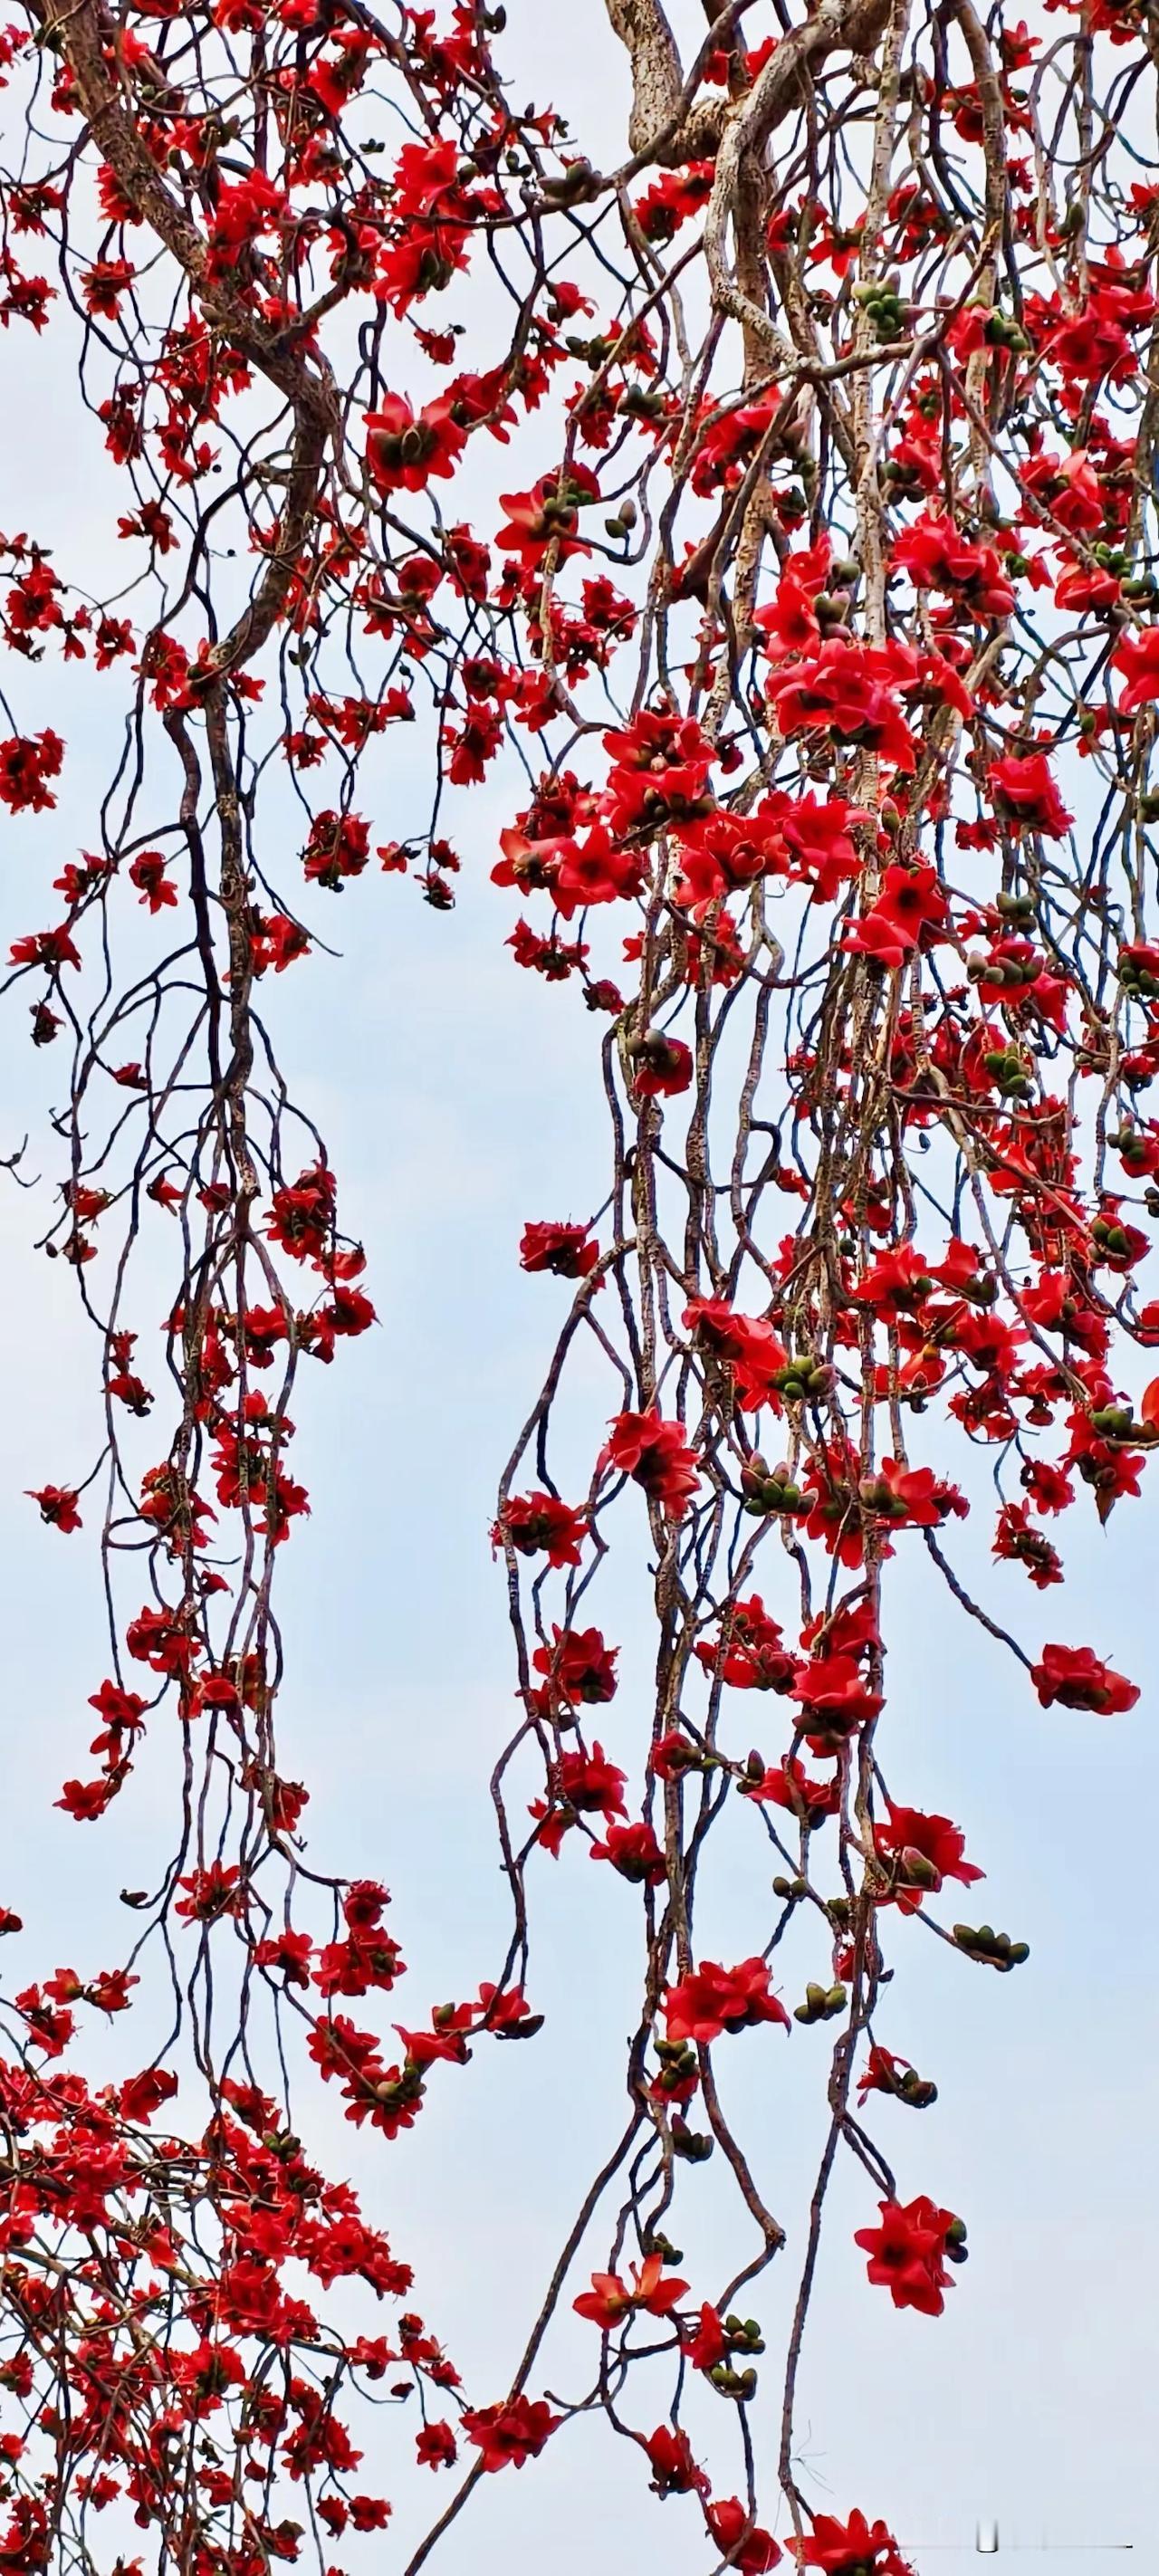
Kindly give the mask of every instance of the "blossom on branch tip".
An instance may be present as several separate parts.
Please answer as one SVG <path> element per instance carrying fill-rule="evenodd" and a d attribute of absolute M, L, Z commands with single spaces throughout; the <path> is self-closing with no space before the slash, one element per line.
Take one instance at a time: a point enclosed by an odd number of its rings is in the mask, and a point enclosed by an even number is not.
<path fill-rule="evenodd" d="M 964 1859 L 964 1835 L 948 1818 L 897 1805 L 887 1799 L 887 1821 L 877 1823 L 873 1829 L 876 1853 L 890 1864 L 892 1875 L 890 1894 L 903 1912 L 914 1912 L 920 1905 L 924 1894 L 937 1892 L 947 1876 L 967 1885 L 981 1879 L 985 1873 Z"/>
<path fill-rule="evenodd" d="M 817 2514 L 812 2519 L 812 2529 L 795 2549 L 799 2565 L 821 2569 L 823 2576 L 914 2576 L 914 2572 L 902 2557 L 896 2541 L 882 2520 L 869 2523 L 863 2512 L 854 2511 L 844 2524 L 831 2515 Z"/>
<path fill-rule="evenodd" d="M 632 2284 L 628 2286 L 614 2273 L 592 2275 L 592 2289 L 573 2300 L 573 2308 L 580 2316 L 610 2330 L 634 2312 L 661 2318 L 667 2317 L 680 2303 L 688 2288 L 687 2282 L 665 2275 L 662 2254 L 649 2253 L 639 2268 L 633 2266 Z"/>
<path fill-rule="evenodd" d="M 699 1485 L 699 1469 L 694 1451 L 687 1445 L 681 1424 L 661 1418 L 656 1410 L 640 1413 L 622 1413 L 613 1419 L 610 1438 L 598 1458 L 598 1472 L 608 1467 L 632 1476 L 650 1499 L 675 1517 L 681 1517 Z"/>
<path fill-rule="evenodd" d="M 579 1564 L 581 1544 L 589 1529 L 586 1517 L 562 1503 L 559 1498 L 536 1490 L 525 1497 L 509 1497 L 491 1531 L 492 1549 L 497 1550 L 507 1541 L 522 1555 L 546 1554 L 551 1567 Z"/>
<path fill-rule="evenodd" d="M 1056 1702 L 1065 1707 L 1106 1715 L 1123 1714 L 1135 1706 L 1141 1690 L 1095 1656 L 1090 1648 L 1071 1649 L 1055 1644 L 1044 1645 L 1039 1662 L 1032 1669 L 1031 1675 L 1041 1704 L 1047 1708 Z"/>
<path fill-rule="evenodd" d="M 723 2498 L 706 2505 L 706 2517 L 710 2533 L 717 2550 L 727 2556 L 729 2566 L 740 2571 L 740 2576 L 764 2576 L 780 2562 L 782 2551 L 770 2533 L 759 2526 L 744 2504 L 738 2498 Z"/>
<path fill-rule="evenodd" d="M 481 2409 L 463 2411 L 460 2428 L 478 2451 L 483 2471 L 495 2472 L 509 2464 L 519 2469 L 531 2458 L 537 2457 L 561 2420 L 544 2401 L 532 2401 L 520 2394 L 504 2404 L 500 2403 Z"/>
<path fill-rule="evenodd" d="M 708 2478 L 694 2461 L 688 2437 L 682 2428 L 660 2425 L 644 2444 L 653 2472 L 651 2483 L 655 2492 L 661 2496 L 693 2492 L 708 2493 Z"/>
<path fill-rule="evenodd" d="M 789 2029 L 789 2015 L 777 1996 L 770 1991 L 770 1969 L 762 1959 L 753 1957 L 730 1969 L 705 1961 L 698 1970 L 689 1970 L 666 1994 L 663 2002 L 669 2042 L 689 2041 L 706 2046 L 726 2032 L 732 2034 L 762 2023 L 774 2023 Z"/>
<path fill-rule="evenodd" d="M 29 1490 L 29 1497 L 37 1503 L 42 1519 L 46 1525 L 54 1526 L 67 1535 L 82 1526 L 77 1493 L 71 1489 L 49 1485 L 39 1490 Z"/>
<path fill-rule="evenodd" d="M 944 2305 L 944 2289 L 953 2284 L 944 2262 L 948 2244 L 959 2245 L 966 2231 L 952 2213 L 940 2209 L 924 2195 L 903 2206 L 894 2200 L 880 2201 L 881 2226 L 855 2231 L 854 2242 L 870 2256 L 866 2274 L 871 2283 L 888 2287 L 895 2308 L 911 2307 L 927 2315 L 941 2315 Z"/>
<path fill-rule="evenodd" d="M 520 1267 L 527 1272 L 548 1271 L 559 1277 L 571 1280 L 580 1280 L 590 1275 L 600 1258 L 598 1242 L 592 1238 L 588 1227 L 568 1223 L 530 1222 L 525 1226 L 520 1248 Z"/>

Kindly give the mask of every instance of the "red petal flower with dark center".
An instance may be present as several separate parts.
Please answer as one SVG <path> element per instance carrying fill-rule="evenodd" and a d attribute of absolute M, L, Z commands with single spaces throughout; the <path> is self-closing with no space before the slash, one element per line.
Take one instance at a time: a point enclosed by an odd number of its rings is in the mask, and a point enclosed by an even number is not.
<path fill-rule="evenodd" d="M 870 2525 L 863 2513 L 856 2509 L 845 2524 L 830 2515 L 818 2514 L 798 2553 L 800 2565 L 822 2569 L 824 2576 L 913 2576 L 913 2571 L 900 2554 L 896 2541 L 881 2519 Z"/>
<path fill-rule="evenodd" d="M 777 2565 L 782 2555 L 781 2549 L 769 2533 L 754 2522 L 745 2505 L 738 2498 L 724 2498 L 709 2504 L 706 2509 L 707 2525 L 717 2549 L 727 2557 L 731 2567 L 740 2571 L 740 2576 L 767 2576 L 767 2572 Z"/>
<path fill-rule="evenodd" d="M 925 2314 L 940 2315 L 944 2308 L 944 2288 L 954 2285 L 943 2261 L 948 2232 L 958 2224 L 951 2213 L 940 2209 L 924 2194 L 905 2206 L 891 2200 L 880 2201 L 881 2226 L 855 2231 L 854 2242 L 870 2256 L 866 2274 L 871 2283 L 888 2287 L 895 2307 L 912 2307 Z"/>
<path fill-rule="evenodd" d="M 684 1976 L 665 1996 L 664 2007 L 669 2041 L 707 2045 L 726 2032 L 732 2034 L 767 2021 L 789 2028 L 789 2015 L 780 2000 L 770 1990 L 770 1971 L 765 1961 L 753 1957 L 730 1969 L 709 1961 Z"/>
<path fill-rule="evenodd" d="M 623 1413 L 612 1420 L 610 1437 L 598 1459 L 599 1470 L 609 1466 L 630 1476 L 643 1487 L 647 1497 L 678 1518 L 699 1487 L 699 1468 L 694 1451 L 687 1445 L 681 1424 L 661 1419 L 657 1412 Z"/>
<path fill-rule="evenodd" d="M 948 1818 L 888 1803 L 888 1821 L 875 1824 L 874 1840 L 877 1853 L 893 1863 L 894 1879 L 891 1894 L 903 1912 L 913 1912 L 920 1906 L 924 1893 L 936 1893 L 947 1876 L 967 1885 L 982 1879 L 984 1872 L 964 1859 L 964 1835 Z"/>
<path fill-rule="evenodd" d="M 461 2428 L 469 2441 L 477 2447 L 484 2472 L 496 2472 L 508 2464 L 520 2469 L 529 2458 L 537 2457 L 561 2420 L 544 2401 L 533 2401 L 521 2394 L 504 2404 L 498 2403 L 479 2410 L 466 2410 L 461 2417 Z"/>
<path fill-rule="evenodd" d="M 1100 1660 L 1090 1648 L 1072 1649 L 1050 1643 L 1042 1648 L 1040 1661 L 1032 1669 L 1031 1677 L 1042 1705 L 1047 1708 L 1056 1702 L 1065 1707 L 1106 1715 L 1125 1713 L 1136 1705 L 1141 1690 Z"/>

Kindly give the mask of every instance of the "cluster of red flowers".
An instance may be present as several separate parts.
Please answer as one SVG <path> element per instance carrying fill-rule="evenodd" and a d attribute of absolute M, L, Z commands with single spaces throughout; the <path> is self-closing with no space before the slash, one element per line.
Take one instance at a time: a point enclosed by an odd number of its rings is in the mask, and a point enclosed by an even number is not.
<path fill-rule="evenodd" d="M 114 787 L 8 957 L 37 1049 L 69 1051 L 66 1175 L 44 1250 L 71 1267 L 98 1331 L 108 1444 L 96 1463 L 46 1459 L 29 1494 L 50 1529 L 101 1541 L 112 1621 L 90 1776 L 64 1782 L 64 1815 L 90 1824 L 127 1788 L 146 1728 L 174 1743 L 176 1848 L 125 1902 L 159 1940 L 96 1975 L 60 1968 L 5 2002 L 0 2098 L 16 2156 L 1 2195 L 0 2381 L 21 2429 L 0 2434 L 1 2560 L 18 2576 L 91 2565 L 84 2515 L 123 2497 L 159 2558 L 202 2576 L 257 2576 L 314 2541 L 386 2529 L 388 2498 L 361 2488 L 345 2393 L 418 2394 L 417 2466 L 468 2472 L 413 2568 L 484 2474 L 533 2461 L 573 2414 L 598 2406 L 637 2444 L 655 2494 L 695 2498 L 716 2557 L 757 2576 L 787 2557 L 832 2576 L 905 2576 L 887 2525 L 817 2512 L 791 2470 L 794 2393 L 815 2250 L 721 2103 L 713 2051 L 739 2038 L 757 2066 L 820 2064 L 833 2147 L 850 2149 L 886 2196 L 854 2240 L 896 2307 L 938 2316 L 966 2228 L 923 2192 L 905 2202 L 865 2120 L 938 2099 L 884 2036 L 913 1916 L 939 1925 L 946 1966 L 1022 1967 L 1028 1943 L 938 1910 L 983 1875 L 931 1779 L 886 1783 L 892 1562 L 908 1559 L 1009 1649 L 1030 1723 L 1129 1718 L 1140 1692 L 1095 1645 L 1054 1643 L 974 1601 L 954 1552 L 993 1475 L 995 1585 L 1031 1604 L 1066 1576 L 1054 1524 L 1138 1499 L 1159 1434 L 1153 1234 L 1159 1218 L 1159 941 L 1149 917 L 1159 794 L 1148 773 L 1159 672 L 1159 528 L 1133 452 L 1150 453 L 1159 197 L 1090 96 L 1155 77 L 1138 0 L 1097 0 L 1044 134 L 1036 123 L 1048 39 L 951 7 L 935 41 L 875 0 L 723 18 L 686 66 L 659 0 L 587 0 L 634 94 L 622 165 L 603 176 L 553 106 L 517 108 L 501 10 L 304 0 L 136 0 L 111 33 L 99 0 L 21 0 L 28 26 L 0 33 L 0 74 L 31 114 L 17 175 L 0 175 L 2 329 L 79 335 L 86 406 L 122 489 L 126 580 L 110 586 L 25 533 L 2 540 L 0 800 L 31 869 L 74 768 L 35 693 L 57 661 L 135 710 Z M 277 1583 L 310 1511 L 290 1403 L 377 1321 L 326 1148 L 277 1061 L 278 978 L 326 954 L 330 897 L 358 909 L 383 874 L 447 914 L 466 867 L 538 1013 L 583 999 L 610 1159 L 600 1207 L 523 1226 L 518 1293 L 565 1311 L 492 1521 L 516 1637 L 516 1720 L 492 1777 L 513 1931 L 495 1976 L 414 2027 L 366 2028 L 405 1972 L 382 1884 L 304 1865 L 306 1786 L 279 1768 Z M 476 2407 L 417 2313 L 370 2338 L 317 2316 L 287 2267 L 403 2300 L 411 2279 L 258 2083 L 263 2048 L 307 2107 L 314 2078 L 376 2140 L 405 2139 L 436 2069 L 539 2031 L 530 1963 L 538 1885 L 583 1854 L 589 1898 L 644 1935 L 624 2134 L 586 2202 L 507 2393 Z M 715 2153 L 757 2234 L 742 2279 L 800 2259 L 799 2318 L 774 2403 L 785 2427 L 781 2538 L 752 2477 L 762 2327 L 686 2282 L 666 2230 Z M 90 2015 L 130 2010 L 155 1950 L 173 1961 L 179 2026 L 150 2068 L 98 2092 L 71 2065 Z M 776 1863 L 772 1903 L 731 1965 L 703 1957 L 695 1910 L 725 1812 Z M 588 1597 L 620 1535 L 655 1620 L 647 1725 Z M 598 2228 L 609 2250 L 571 2307 L 600 2333 L 592 2386 L 573 2403 L 532 2392 L 542 2347 Z M 717 2493 L 679 2416 L 688 2387 L 721 2429 L 739 2418 L 744 2494 Z M 136 1309 L 157 1253 L 172 1264 L 157 1370 Z M 180 2137 L 152 2133 L 181 2063 L 205 2088 Z M 637 2361 L 671 2370 L 669 2420 L 633 2417 Z M 803 185 L 818 104 L 852 149 Z M 303 808 L 283 868 L 269 776 Z M 508 490 L 471 526 L 497 444 Z M 512 304 L 488 346 L 480 277 Z M 380 96 L 410 139 L 367 134 Z"/>

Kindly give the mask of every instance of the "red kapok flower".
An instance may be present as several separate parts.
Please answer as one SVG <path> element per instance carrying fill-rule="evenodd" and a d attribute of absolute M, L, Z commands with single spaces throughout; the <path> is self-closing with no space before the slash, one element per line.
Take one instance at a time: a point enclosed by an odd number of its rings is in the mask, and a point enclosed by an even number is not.
<path fill-rule="evenodd" d="M 420 492 L 431 477 L 451 478 L 465 443 L 466 432 L 456 419 L 450 395 L 440 396 L 415 415 L 405 395 L 393 393 L 384 396 L 379 411 L 366 414 L 367 464 L 374 483 L 384 494 L 401 490 Z"/>
<path fill-rule="evenodd" d="M 1021 758 L 1010 754 L 993 764 L 988 774 L 988 783 L 999 804 L 999 810 L 1005 812 L 1017 828 L 1040 832 L 1050 837 L 1063 837 L 1074 818 L 1063 806 L 1045 755 L 1040 752 Z"/>
<path fill-rule="evenodd" d="M 616 1689 L 615 1669 L 619 1648 L 607 1648 L 601 1631 L 594 1627 L 584 1630 L 561 1629 L 557 1625 L 553 1627 L 553 1644 L 536 1647 L 532 1664 L 560 1698 L 570 1703 L 601 1704 L 613 1699 Z"/>
<path fill-rule="evenodd" d="M 1056 1702 L 1066 1707 L 1106 1715 L 1125 1713 L 1138 1702 L 1140 1689 L 1095 1656 L 1090 1648 L 1072 1649 L 1052 1643 L 1043 1646 L 1040 1662 L 1032 1668 L 1031 1677 L 1044 1708 Z"/>
<path fill-rule="evenodd" d="M 740 2576 L 764 2576 L 779 2562 L 782 2553 L 777 2543 L 767 2531 L 754 2524 L 746 2506 L 738 2498 L 725 2498 L 709 2504 L 706 2509 L 706 2519 L 713 2539 L 720 2553 L 728 2556 L 731 2567 L 742 2572 Z"/>
<path fill-rule="evenodd" d="M 592 1844 L 590 1854 L 591 1859 L 609 1861 L 619 1874 L 633 1884 L 660 1885 L 666 1876 L 666 1864 L 653 1827 L 647 1821 L 624 1825 L 611 1824 L 606 1828 L 604 1841 Z"/>
<path fill-rule="evenodd" d="M 781 1625 L 766 1612 L 760 1594 L 733 1604 L 728 1624 L 728 1642 L 699 1640 L 694 1651 L 709 1673 L 718 1673 L 725 1682 L 734 1688 L 768 1690 L 784 1694 L 791 1686 L 797 1671 L 796 1659 L 785 1651 Z"/>
<path fill-rule="evenodd" d="M 644 2445 L 653 2469 L 652 2487 L 658 2495 L 696 2491 L 707 2492 L 708 2481 L 704 2473 L 695 2463 L 687 2434 L 668 2425 L 660 2425 Z"/>
<path fill-rule="evenodd" d="M 1151 625 L 1136 634 L 1122 636 L 1111 655 L 1112 665 L 1125 675 L 1127 683 L 1119 702 L 1122 712 L 1128 713 L 1154 700 L 1159 693 L 1159 626 Z"/>
<path fill-rule="evenodd" d="M 769 1988 L 769 1968 L 764 1960 L 753 1957 L 730 1969 L 707 1961 L 668 1990 L 664 2003 L 669 2041 L 709 2044 L 724 2032 L 734 2033 L 765 2021 L 789 2027 L 789 2013 Z"/>
<path fill-rule="evenodd" d="M 690 2337 L 686 2337 L 685 2350 L 689 2364 L 694 2369 L 709 2372 L 730 2352 L 731 2344 L 718 2311 L 708 2303 L 703 2303 L 699 2312 L 699 2322 Z"/>
<path fill-rule="evenodd" d="M 953 2286 L 944 2262 L 947 2234 L 958 2226 L 953 2213 L 940 2209 L 924 2194 L 905 2206 L 891 2200 L 880 2201 L 881 2226 L 855 2231 L 854 2242 L 870 2255 L 866 2274 L 871 2283 L 889 2287 L 896 2308 L 912 2307 L 931 2316 L 943 2313 L 945 2286 Z"/>
<path fill-rule="evenodd" d="M 445 2419 L 425 2424 L 416 2437 L 416 2456 L 419 2463 L 435 2468 L 454 2465 L 457 2457 L 457 2447 L 452 2426 Z"/>
<path fill-rule="evenodd" d="M 498 1549 L 506 1538 L 522 1555 L 546 1554 L 551 1567 L 579 1564 L 581 1540 L 587 1533 L 587 1519 L 553 1496 L 537 1490 L 524 1497 L 509 1497 L 491 1532 L 492 1547 Z"/>
<path fill-rule="evenodd" d="M 685 1440 L 681 1424 L 664 1420 L 654 1410 L 641 1413 L 623 1413 L 614 1418 L 609 1439 L 597 1462 L 601 1469 L 609 1465 L 632 1476 L 651 1499 L 678 1518 L 698 1488 L 699 1472 L 695 1454 Z"/>
<path fill-rule="evenodd" d="M 985 1876 L 980 1868 L 964 1861 L 964 1835 L 948 1818 L 888 1803 L 888 1821 L 876 1823 L 873 1835 L 877 1852 L 894 1863 L 894 1882 L 891 1892 L 902 1911 L 915 1912 L 925 1892 L 936 1893 L 947 1876 L 968 1885 Z"/>
<path fill-rule="evenodd" d="M 65 743 L 50 729 L 45 729 L 37 739 L 14 737 L 0 743 L 0 800 L 14 812 L 29 811 L 38 812 L 55 807 L 57 801 L 44 782 L 60 773 Z"/>
<path fill-rule="evenodd" d="M 479 2451 L 484 2471 L 495 2472 L 509 2464 L 521 2469 L 529 2457 L 537 2457 L 561 2420 L 544 2401 L 533 2401 L 521 2394 L 505 2403 L 497 2403 L 482 2409 L 465 2411 L 461 2419 L 462 2430 Z"/>
<path fill-rule="evenodd" d="M 520 1248 L 520 1263 L 523 1270 L 530 1273 L 546 1271 L 567 1279 L 580 1279 L 589 1275 L 599 1261 L 599 1246 L 587 1227 L 570 1223 L 528 1222 L 525 1226 Z"/>
<path fill-rule="evenodd" d="M 901 2556 L 895 2539 L 881 2519 L 870 2525 L 862 2512 L 856 2509 L 844 2524 L 831 2515 L 817 2514 L 811 2531 L 797 2551 L 800 2565 L 820 2568 L 826 2576 L 913 2576 L 913 2572 Z"/>
<path fill-rule="evenodd" d="M 592 2288 L 575 2299 L 573 2305 L 576 2313 L 608 2330 L 635 2310 L 663 2318 L 678 2306 L 688 2288 L 687 2281 L 664 2277 L 662 2253 L 654 2252 L 647 2255 L 640 2267 L 633 2266 L 633 2282 L 630 2288 L 614 2273 L 592 2275 Z"/>
<path fill-rule="evenodd" d="M 75 1490 L 49 1485 L 42 1489 L 27 1489 L 29 1498 L 37 1502 L 43 1520 L 47 1525 L 55 1526 L 64 1534 L 71 1533 L 82 1526 L 78 1505 L 78 1497 Z"/>

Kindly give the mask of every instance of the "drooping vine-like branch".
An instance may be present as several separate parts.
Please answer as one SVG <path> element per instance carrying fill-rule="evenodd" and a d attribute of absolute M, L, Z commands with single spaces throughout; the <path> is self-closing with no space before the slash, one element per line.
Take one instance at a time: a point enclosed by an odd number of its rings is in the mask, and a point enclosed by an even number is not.
<path fill-rule="evenodd" d="M 52 698 L 53 653 L 90 664 L 124 728 L 103 805 L 9 963 L 37 1047 L 67 1058 L 66 1165 L 44 1252 L 71 1264 L 100 1363 L 106 1438 L 95 1464 L 33 1497 L 58 1532 L 100 1529 L 110 1627 L 90 1776 L 68 1777 L 59 1803 L 82 1827 L 128 1794 L 142 1735 L 167 1730 L 173 1818 L 124 1963 L 19 1984 L 3 2006 L 5 2566 L 123 2570 L 126 2508 L 154 2566 L 244 2576 L 386 2527 L 402 2451 L 365 2399 L 418 2392 L 417 2469 L 458 2474 L 408 2564 L 425 2565 L 489 2472 L 525 2463 L 589 2412 L 639 2452 L 641 2481 L 701 2515 L 708 2565 L 902 2574 L 886 2522 L 819 2509 L 799 2454 L 795 2400 L 833 2174 L 849 2158 L 864 2181 L 869 2284 L 934 2319 L 965 2253 L 966 2223 L 936 2198 L 936 2078 L 894 2052 L 892 1990 L 920 1924 L 943 1942 L 946 1974 L 1021 1968 L 1027 1943 L 946 1908 L 982 1871 L 929 1783 L 894 1776 L 888 1646 L 904 1558 L 1009 1652 L 1012 1688 L 1095 1725 L 1139 1698 L 1095 1645 L 1042 1642 L 1038 1601 L 1064 1577 L 1053 1521 L 1138 1497 L 1159 1429 L 1151 1234 L 1159 1214 L 1159 940 L 1153 932 L 1158 194 L 1136 152 L 1155 39 L 1137 0 L 1060 6 L 1049 29 L 917 0 L 730 1 L 685 63 L 659 0 L 590 0 L 631 99 L 620 166 L 602 172 L 553 106 L 528 108 L 502 11 L 300 0 L 35 0 L 7 33 L 0 321 L 54 334 L 76 380 L 77 427 L 122 478 L 126 583 L 106 600 L 46 529 L 4 540 L 2 800 L 31 849 L 69 774 Z M 519 1718 L 491 1776 L 512 1929 L 472 1997 L 383 2028 L 403 1966 L 383 1884 L 315 1866 L 277 1749 L 282 1550 L 306 1546 L 293 1419 L 375 1319 L 324 1141 L 279 1064 L 278 979 L 307 973 L 333 896 L 364 906 L 380 871 L 450 913 L 461 855 L 491 869 L 497 941 L 590 1019 L 593 1114 L 607 1124 L 606 1195 L 589 1223 L 529 1213 L 521 1267 L 571 1288 L 544 1380 L 499 1481 L 492 1543 L 509 1587 Z M 542 1874 L 581 1860 L 637 1957 L 639 2005 L 607 2142 L 501 2393 L 469 2392 L 414 2308 L 355 2334 L 343 2283 L 403 2303 L 411 2274 L 310 2151 L 312 2082 L 389 2143 L 489 2040 L 536 2039 L 534 1928 Z M 825 2146 L 807 2209 L 787 2206 L 771 2122 L 749 2139 L 729 2097 L 735 2043 L 826 2100 Z M 600 1583 L 612 1550 L 636 1567 L 656 1686 L 647 1727 L 622 1714 Z M 769 1864 L 772 1897 L 740 1961 L 703 1955 L 704 1892 L 745 1838 Z M 167 2002 L 169 2036 L 127 2083 L 81 2072 L 90 2023 L 148 1995 Z M 696 2193 L 736 2198 L 749 2249 L 729 2281 L 683 2279 L 675 2237 Z M 387 837 L 392 729 L 417 724 L 431 784 L 422 830 Z M 564 1472 L 593 1366 L 606 1388 L 581 1492 Z M 166 1244 L 165 1380 L 148 1384 L 145 1300 Z M 971 1535 L 998 1489 L 993 1591 L 981 1594 Z"/>

